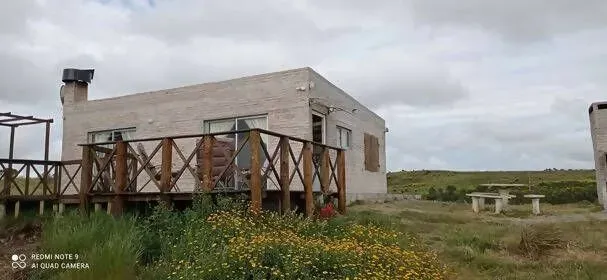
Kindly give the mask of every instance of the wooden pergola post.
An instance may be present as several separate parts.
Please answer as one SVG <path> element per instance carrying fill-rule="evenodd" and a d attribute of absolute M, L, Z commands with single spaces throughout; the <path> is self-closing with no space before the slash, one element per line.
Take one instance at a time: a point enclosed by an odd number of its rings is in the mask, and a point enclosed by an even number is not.
<path fill-rule="evenodd" d="M 340 149 L 337 153 L 337 178 L 338 200 L 338 209 L 339 213 L 344 214 L 346 213 L 346 170 L 345 151 Z"/>
<path fill-rule="evenodd" d="M 44 158 L 45 163 L 44 166 L 43 187 L 43 194 L 46 195 L 48 190 L 50 191 L 48 184 L 48 171 L 49 173 L 48 167 L 49 151 L 50 131 L 50 123 L 46 121 L 45 132 L 45 136 L 44 141 L 45 139 Z"/>
<path fill-rule="evenodd" d="M 10 195 L 10 183 L 12 180 L 13 172 L 12 165 L 12 161 L 14 154 L 14 144 L 15 128 L 16 127 L 12 126 L 10 127 L 11 133 L 10 131 L 9 153 L 9 159 L 8 168 L 5 172 L 4 177 L 4 184 L 2 193 L 5 197 L 6 196 Z"/>
<path fill-rule="evenodd" d="M 303 157 L 303 165 L 304 173 L 303 177 L 305 204 L 305 213 L 307 217 L 312 217 L 314 213 L 313 192 L 313 173 L 312 150 L 312 143 L 308 141 L 304 142 Z"/>
<path fill-rule="evenodd" d="M 261 172 L 260 152 L 261 144 L 261 138 L 259 130 L 251 130 L 250 135 L 251 165 L 250 176 L 251 207 L 251 211 L 255 214 L 260 213 L 262 207 Z"/>
<path fill-rule="evenodd" d="M 282 199 L 281 204 L 283 213 L 287 213 L 291 210 L 290 201 L 290 174 L 289 163 L 290 159 L 289 148 L 289 141 L 288 137 L 283 136 L 280 140 L 280 174 L 281 198 Z"/>
<path fill-rule="evenodd" d="M 124 206 L 124 199 L 122 195 L 127 185 L 127 177 L 128 172 L 127 167 L 127 144 L 121 140 L 116 143 L 116 154 L 115 158 L 116 162 L 114 191 L 115 195 L 112 202 L 111 207 L 111 213 L 116 216 L 122 214 Z"/>
<path fill-rule="evenodd" d="M 91 146 L 86 145 L 82 147 L 82 156 L 81 179 L 81 186 L 79 191 L 80 205 L 80 210 L 82 214 L 88 214 L 88 193 L 92 186 L 92 181 L 93 159 L 92 150 Z"/>

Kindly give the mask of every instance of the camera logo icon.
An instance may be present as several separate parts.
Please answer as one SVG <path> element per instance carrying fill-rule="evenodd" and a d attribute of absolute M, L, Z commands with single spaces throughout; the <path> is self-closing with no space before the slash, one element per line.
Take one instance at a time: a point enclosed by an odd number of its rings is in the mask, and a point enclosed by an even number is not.
<path fill-rule="evenodd" d="M 15 254 L 11 256 L 12 263 L 11 265 L 13 269 L 23 269 L 27 267 L 25 260 L 28 258 L 23 254 L 18 254 L 20 255 Z"/>

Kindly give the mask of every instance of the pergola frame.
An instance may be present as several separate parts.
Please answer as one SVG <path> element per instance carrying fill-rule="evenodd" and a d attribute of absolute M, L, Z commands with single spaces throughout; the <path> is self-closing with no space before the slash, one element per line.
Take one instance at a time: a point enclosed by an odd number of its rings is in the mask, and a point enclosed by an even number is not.
<path fill-rule="evenodd" d="M 13 114 L 10 112 L 5 113 L 0 113 L 0 126 L 10 127 L 11 131 L 10 135 L 9 160 L 12 160 L 14 157 L 14 144 L 15 128 L 20 126 L 37 124 L 41 123 L 45 123 L 46 127 L 45 136 L 45 147 L 44 160 L 48 161 L 49 154 L 50 128 L 50 124 L 53 123 L 53 119 L 44 119 L 36 118 L 32 116 L 24 116 Z"/>

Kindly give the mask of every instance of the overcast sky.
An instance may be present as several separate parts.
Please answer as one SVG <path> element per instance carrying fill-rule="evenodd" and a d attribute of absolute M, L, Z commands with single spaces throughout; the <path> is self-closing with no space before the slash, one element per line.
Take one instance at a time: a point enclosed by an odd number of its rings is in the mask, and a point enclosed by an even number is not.
<path fill-rule="evenodd" d="M 607 99 L 607 1 L 533 0 L 490 1 L 482 0 L 437 1 L 433 0 L 386 1 L 343 0 L 329 1 L 279 0 L 234 1 L 88 0 L 21 0 L 4 2 L 0 11 L 0 111 L 54 118 L 52 157 L 59 160 L 61 141 L 61 105 L 59 99 L 61 69 L 69 67 L 95 68 L 95 77 L 90 87 L 89 98 L 95 99 L 137 92 L 234 78 L 242 76 L 309 66 L 374 110 L 386 120 L 388 128 L 388 170 L 413 169 L 501 170 L 560 168 L 594 168 L 587 110 L 591 102 Z M 41 158 L 44 127 L 18 128 L 16 158 Z M 7 157 L 9 129 L 0 127 L 0 157 Z"/>

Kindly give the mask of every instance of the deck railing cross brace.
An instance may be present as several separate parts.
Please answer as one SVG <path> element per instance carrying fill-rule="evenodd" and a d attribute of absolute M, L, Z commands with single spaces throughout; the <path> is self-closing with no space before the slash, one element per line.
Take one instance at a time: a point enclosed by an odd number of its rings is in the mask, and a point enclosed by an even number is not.
<path fill-rule="evenodd" d="M 136 159 L 141 165 L 141 166 L 133 177 L 128 184 L 129 189 L 135 181 L 136 183 L 136 179 L 140 174 L 144 169 L 150 178 L 151 179 L 139 189 L 138 192 L 142 192 L 141 191 L 150 181 L 154 182 L 159 190 L 162 188 L 155 178 L 156 174 L 152 174 L 152 172 L 148 169 L 148 165 L 149 165 L 152 159 L 160 149 L 162 146 L 162 142 L 159 142 L 146 161 L 141 160 L 141 155 L 138 155 L 131 146 L 132 145 L 127 145 L 127 148 L 134 154 Z"/>
<path fill-rule="evenodd" d="M 222 171 L 215 182 L 214 183 L 212 189 L 214 189 L 218 186 L 217 185 L 225 175 L 225 174 L 227 171 L 233 164 L 237 156 L 243 148 L 248 142 L 250 137 L 249 137 L 248 133 L 246 137 L 244 140 L 239 146 L 235 153 L 233 155 L 230 161 Z"/>
<path fill-rule="evenodd" d="M 302 145 L 302 148 L 299 154 L 298 159 L 295 159 L 295 156 L 293 151 L 291 145 L 289 145 L 289 152 L 292 160 L 294 164 L 294 169 L 291 173 L 289 183 L 290 184 L 292 183 L 295 173 L 297 173 L 302 183 L 304 181 L 303 176 L 300 169 L 299 168 L 300 163 L 302 159 L 304 150 L 306 145 Z"/>
<path fill-rule="evenodd" d="M 196 172 L 194 170 L 190 165 L 190 163 L 199 150 L 202 143 L 202 141 L 197 141 L 195 148 L 190 154 L 187 159 L 185 157 L 179 148 L 176 144 L 175 141 L 171 141 L 173 146 L 177 152 L 177 153 L 183 162 L 185 164 L 180 169 L 175 177 L 172 181 L 171 184 L 169 191 L 174 187 L 172 186 L 176 186 L 177 181 L 182 175 L 186 168 L 188 169 L 191 174 L 194 178 L 197 178 Z"/>
<path fill-rule="evenodd" d="M 64 170 L 66 175 L 69 180 L 64 189 L 61 193 L 63 195 L 70 185 L 72 185 L 76 191 L 77 192 L 79 192 L 79 189 L 75 183 L 74 184 L 74 179 L 82 167 L 82 166 L 83 165 L 79 164 L 75 172 L 74 171 L 74 175 L 69 174 L 69 172 L 65 165 L 62 165 L 63 170 Z"/>
<path fill-rule="evenodd" d="M 271 168 L 271 170 L 275 176 L 275 177 L 278 182 L 280 189 L 282 189 L 282 185 L 280 183 L 280 177 L 274 166 L 274 162 L 273 162 L 276 157 L 281 146 L 277 145 L 271 157 L 270 156 L 266 148 L 262 139 L 260 141 L 261 147 L 265 155 L 268 160 L 268 167 L 264 172 L 264 173 L 263 177 L 267 177 L 270 170 Z"/>

